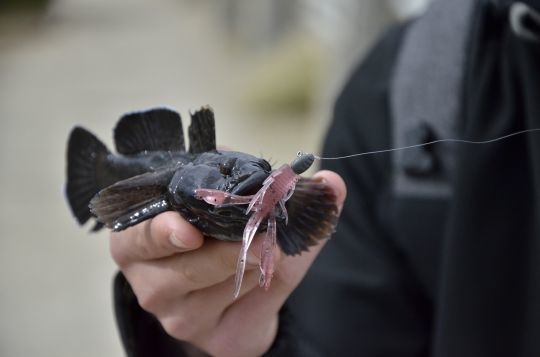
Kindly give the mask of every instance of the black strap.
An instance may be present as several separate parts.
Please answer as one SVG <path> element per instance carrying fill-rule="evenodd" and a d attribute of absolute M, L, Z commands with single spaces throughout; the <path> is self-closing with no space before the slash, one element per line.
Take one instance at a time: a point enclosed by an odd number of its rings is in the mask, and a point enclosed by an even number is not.
<path fill-rule="evenodd" d="M 457 137 L 456 124 L 461 106 L 463 74 L 466 58 L 471 19 L 477 2 L 469 0 L 435 0 L 424 15 L 413 23 L 407 30 L 397 62 L 391 86 L 390 101 L 393 132 L 393 147 L 400 147 L 418 144 L 436 139 Z M 393 158 L 394 182 L 394 193 L 399 196 L 447 197 L 450 193 L 448 177 L 453 165 L 452 145 L 437 145 L 433 146 L 394 152 Z"/>

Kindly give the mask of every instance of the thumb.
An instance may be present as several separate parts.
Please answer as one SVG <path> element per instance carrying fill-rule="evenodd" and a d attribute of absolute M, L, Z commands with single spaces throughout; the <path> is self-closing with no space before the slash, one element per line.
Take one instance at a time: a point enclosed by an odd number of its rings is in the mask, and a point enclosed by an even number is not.
<path fill-rule="evenodd" d="M 340 213 L 347 194 L 346 186 L 341 176 L 334 172 L 329 170 L 321 170 L 314 175 L 313 178 L 320 178 L 330 186 L 334 192 L 336 196 L 336 204 Z"/>

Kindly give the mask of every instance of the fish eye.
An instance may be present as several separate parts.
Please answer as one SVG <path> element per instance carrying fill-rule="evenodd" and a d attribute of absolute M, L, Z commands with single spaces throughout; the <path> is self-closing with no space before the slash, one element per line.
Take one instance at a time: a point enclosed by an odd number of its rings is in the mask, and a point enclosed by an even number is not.
<path fill-rule="evenodd" d="M 220 162 L 219 167 L 220 173 L 223 175 L 228 176 L 230 175 L 235 164 L 237 160 L 237 158 L 228 158 L 221 162 Z"/>

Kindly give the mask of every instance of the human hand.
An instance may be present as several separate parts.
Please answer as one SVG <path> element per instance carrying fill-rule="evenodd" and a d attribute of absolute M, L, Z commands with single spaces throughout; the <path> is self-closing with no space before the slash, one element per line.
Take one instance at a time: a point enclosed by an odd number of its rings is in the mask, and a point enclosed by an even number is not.
<path fill-rule="evenodd" d="M 132 287 L 140 305 L 146 310 L 155 315 L 168 333 L 177 339 L 188 342 L 215 356 L 246 356 L 261 355 L 269 349 L 275 338 L 278 326 L 278 312 L 287 298 L 301 280 L 325 243 L 324 239 L 299 256 L 286 256 L 277 249 L 275 253 L 275 271 L 271 287 L 266 291 L 258 287 L 260 254 L 262 239 L 256 238 L 250 248 L 242 287 L 238 299 L 233 298 L 234 275 L 241 244 L 210 239 L 204 240 L 201 232 L 175 212 L 166 212 L 129 229 L 111 235 L 110 246 L 112 255 Z M 341 208 L 346 195 L 345 185 L 338 175 L 329 171 L 320 171 L 315 176 L 326 181 L 335 190 L 337 206 Z"/>

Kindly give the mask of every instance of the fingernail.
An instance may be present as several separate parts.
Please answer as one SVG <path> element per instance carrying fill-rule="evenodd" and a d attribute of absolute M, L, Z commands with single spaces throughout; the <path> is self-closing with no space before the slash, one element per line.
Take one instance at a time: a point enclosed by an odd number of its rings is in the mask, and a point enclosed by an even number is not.
<path fill-rule="evenodd" d="M 175 234 L 176 233 L 172 233 L 169 238 L 170 241 L 172 245 L 178 248 L 184 249 L 186 248 L 184 242 L 178 238 Z"/>

